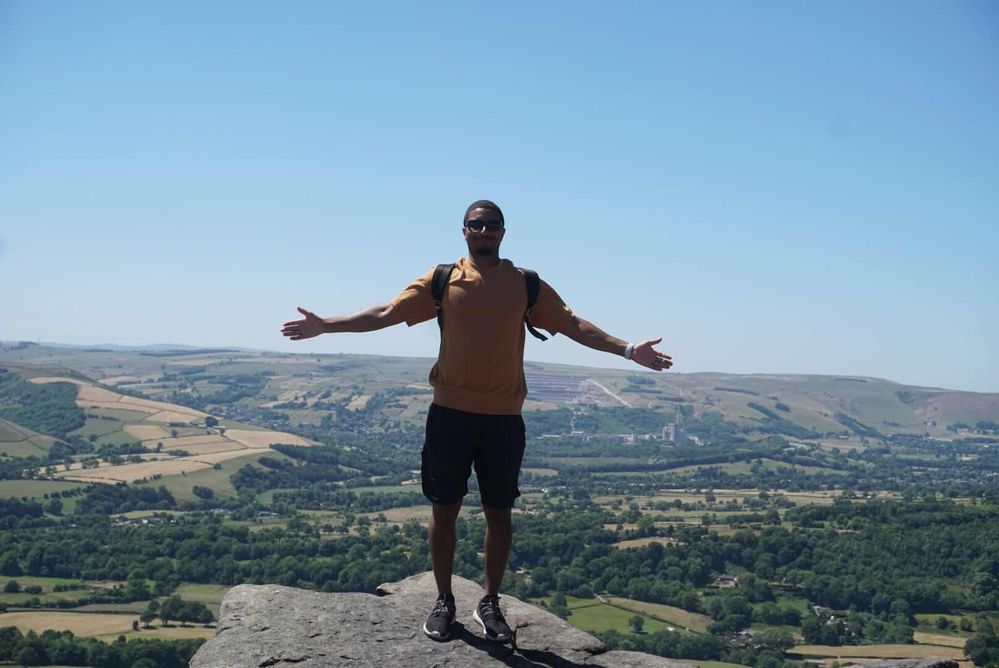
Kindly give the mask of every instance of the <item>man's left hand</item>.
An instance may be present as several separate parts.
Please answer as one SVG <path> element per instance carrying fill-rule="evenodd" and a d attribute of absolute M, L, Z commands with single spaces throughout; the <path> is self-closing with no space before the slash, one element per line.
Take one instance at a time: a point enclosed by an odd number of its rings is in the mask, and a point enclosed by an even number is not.
<path fill-rule="evenodd" d="M 657 350 L 652 346 L 661 342 L 662 338 L 652 340 L 647 340 L 634 346 L 632 353 L 632 360 L 641 365 L 656 371 L 661 371 L 665 369 L 669 369 L 673 364 L 672 357 Z"/>

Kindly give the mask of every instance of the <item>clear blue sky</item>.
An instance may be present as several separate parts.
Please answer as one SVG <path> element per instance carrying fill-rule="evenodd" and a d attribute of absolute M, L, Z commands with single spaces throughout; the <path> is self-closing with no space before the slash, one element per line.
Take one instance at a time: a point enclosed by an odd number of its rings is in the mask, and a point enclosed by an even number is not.
<path fill-rule="evenodd" d="M 278 333 L 300 304 L 328 316 L 386 302 L 416 275 L 465 253 L 459 220 L 466 204 L 483 196 L 501 203 L 509 223 L 502 255 L 540 272 L 578 313 L 626 340 L 661 336 L 679 371 L 829 373 L 880 376 L 907 383 L 999 392 L 999 4 L 953 0 L 846 3 L 750 2 L 381 3 L 67 2 L 0 0 L 0 338 L 84 343 L 232 345 L 281 350 L 433 356 L 438 342 L 434 324 L 291 343 Z M 622 367 L 627 363 L 558 338 L 546 344 L 528 341 L 528 359 Z"/>

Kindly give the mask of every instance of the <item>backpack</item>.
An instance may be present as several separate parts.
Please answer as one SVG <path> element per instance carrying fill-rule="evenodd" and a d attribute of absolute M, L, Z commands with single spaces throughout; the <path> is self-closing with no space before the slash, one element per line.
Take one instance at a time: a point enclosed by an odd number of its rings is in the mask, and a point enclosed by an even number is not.
<path fill-rule="evenodd" d="M 442 304 L 445 292 L 449 283 L 450 276 L 455 266 L 454 262 L 449 264 L 439 264 L 435 269 L 431 283 L 431 292 L 436 311 L 438 324 L 443 334 L 443 317 Z M 536 330 L 529 322 L 530 313 L 537 300 L 540 287 L 540 279 L 538 273 L 530 269 L 517 268 L 525 275 L 527 294 L 527 308 L 524 315 L 524 322 L 529 332 L 535 337 L 542 341 L 546 341 L 547 337 Z"/>

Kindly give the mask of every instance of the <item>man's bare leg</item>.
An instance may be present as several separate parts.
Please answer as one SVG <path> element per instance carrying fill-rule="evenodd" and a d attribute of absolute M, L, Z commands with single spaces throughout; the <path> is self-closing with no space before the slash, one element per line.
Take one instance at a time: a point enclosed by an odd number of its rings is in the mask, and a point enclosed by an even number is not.
<path fill-rule="evenodd" d="M 451 586 L 451 580 L 456 542 L 455 523 L 462 505 L 460 500 L 456 504 L 448 505 L 433 504 L 433 510 L 428 529 L 428 539 L 434 575 L 439 595 L 452 593 Z"/>
<path fill-rule="evenodd" d="M 486 528 L 484 542 L 485 566 L 485 590 L 487 595 L 498 595 L 505 571 L 512 540 L 511 508 L 500 509 L 483 506 L 486 522 Z"/>

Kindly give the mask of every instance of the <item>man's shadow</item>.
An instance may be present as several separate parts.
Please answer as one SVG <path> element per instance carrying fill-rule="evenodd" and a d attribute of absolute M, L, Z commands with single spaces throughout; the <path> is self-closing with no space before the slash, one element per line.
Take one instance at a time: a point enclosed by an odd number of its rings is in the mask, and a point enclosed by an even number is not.
<path fill-rule="evenodd" d="M 474 649 L 485 653 L 495 660 L 515 668 L 586 668 L 586 664 L 575 663 L 548 651 L 518 648 L 516 644 L 516 628 L 514 632 L 513 642 L 507 643 L 494 642 L 472 632 L 460 621 L 454 621 L 451 626 L 451 635 L 445 642 L 462 642 Z"/>

